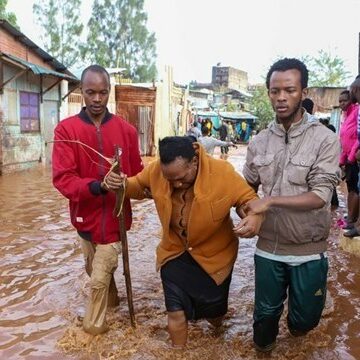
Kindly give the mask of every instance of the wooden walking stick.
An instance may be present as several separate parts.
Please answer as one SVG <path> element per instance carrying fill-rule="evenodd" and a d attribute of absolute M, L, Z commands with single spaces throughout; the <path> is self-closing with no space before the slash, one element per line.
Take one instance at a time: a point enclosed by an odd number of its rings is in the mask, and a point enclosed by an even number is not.
<path fill-rule="evenodd" d="M 125 221 L 123 205 L 125 194 L 125 185 L 117 191 L 116 198 L 116 205 L 114 211 L 119 220 L 119 228 L 121 245 L 122 249 L 123 271 L 125 278 L 126 289 L 128 305 L 131 324 L 132 327 L 136 327 L 134 310 L 133 303 L 132 288 L 130 272 L 129 261 L 129 257 L 127 237 Z M 121 162 L 121 157 L 122 149 L 118 146 L 116 146 L 115 154 L 115 158 L 117 165 L 113 171 L 120 173 L 122 169 Z"/>

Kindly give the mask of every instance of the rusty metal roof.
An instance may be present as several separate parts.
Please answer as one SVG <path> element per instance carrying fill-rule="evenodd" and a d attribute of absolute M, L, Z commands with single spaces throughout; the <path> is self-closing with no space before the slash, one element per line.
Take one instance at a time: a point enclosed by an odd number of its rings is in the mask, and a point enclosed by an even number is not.
<path fill-rule="evenodd" d="M 79 79 L 74 76 L 69 75 L 65 73 L 61 73 L 47 68 L 45 68 L 39 65 L 35 64 L 29 62 L 12 55 L 3 53 L 0 52 L 0 56 L 4 61 L 8 60 L 12 63 L 15 63 L 23 67 L 30 69 L 34 74 L 39 75 L 45 75 L 52 76 L 73 82 L 79 82 Z"/>
<path fill-rule="evenodd" d="M 20 42 L 30 49 L 39 56 L 47 63 L 54 68 L 56 72 L 66 72 L 70 77 L 74 75 L 68 70 L 66 66 L 58 61 L 52 56 L 33 42 L 24 34 L 19 30 L 12 25 L 6 20 L 0 18 L 0 26 L 13 36 Z"/>

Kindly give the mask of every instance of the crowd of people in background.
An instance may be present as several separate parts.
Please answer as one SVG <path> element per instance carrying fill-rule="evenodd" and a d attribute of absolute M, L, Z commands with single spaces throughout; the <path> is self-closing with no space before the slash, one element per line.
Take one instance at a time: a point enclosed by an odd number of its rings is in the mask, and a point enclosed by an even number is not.
<path fill-rule="evenodd" d="M 343 227 L 345 231 L 344 236 L 352 238 L 360 235 L 359 202 L 359 171 L 360 151 L 360 115 L 359 111 L 360 93 L 360 79 L 359 75 L 350 86 L 350 90 L 346 90 L 341 93 L 339 99 L 339 105 L 343 112 L 343 119 L 340 131 L 340 138 L 342 150 L 339 163 L 343 173 L 343 178 L 345 179 L 348 193 L 347 198 L 347 216 L 346 221 Z"/>
<path fill-rule="evenodd" d="M 216 122 L 211 119 L 207 117 L 205 118 L 197 117 L 192 123 L 189 130 L 188 129 L 187 135 L 194 135 L 192 130 L 195 126 L 201 133 L 203 127 L 208 127 L 208 136 L 213 136 L 223 141 L 227 140 L 236 143 L 247 143 L 251 138 L 252 134 L 256 132 L 254 128 L 255 125 L 253 123 L 249 123 L 245 120 L 239 121 L 234 121 L 227 119 L 220 118 L 220 121 L 217 120 Z M 220 122 L 218 128 L 214 123 Z M 225 149 L 222 149 L 222 153 L 227 153 L 223 151 Z"/>

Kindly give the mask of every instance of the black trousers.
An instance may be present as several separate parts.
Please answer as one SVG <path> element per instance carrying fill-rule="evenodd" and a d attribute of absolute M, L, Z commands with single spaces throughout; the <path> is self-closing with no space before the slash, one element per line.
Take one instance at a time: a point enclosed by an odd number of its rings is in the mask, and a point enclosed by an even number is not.
<path fill-rule="evenodd" d="M 166 308 L 168 312 L 183 310 L 188 320 L 195 320 L 203 318 L 214 318 L 225 315 L 228 309 L 228 296 L 231 279 L 231 273 L 222 284 L 218 285 L 199 265 L 191 256 L 187 251 L 180 256 L 167 262 L 161 269 L 161 276 L 165 299 Z"/>

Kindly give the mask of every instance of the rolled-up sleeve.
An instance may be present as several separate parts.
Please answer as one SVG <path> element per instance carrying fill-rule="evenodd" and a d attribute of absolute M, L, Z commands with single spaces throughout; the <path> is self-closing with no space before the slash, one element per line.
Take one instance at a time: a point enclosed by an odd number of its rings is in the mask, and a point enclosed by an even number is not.
<path fill-rule="evenodd" d="M 252 186 L 256 188 L 258 187 L 260 183 L 260 179 L 258 171 L 253 161 L 255 156 L 255 146 L 253 142 L 249 144 L 247 151 L 245 164 L 243 168 L 243 175 L 247 182 Z"/>
<path fill-rule="evenodd" d="M 309 190 L 314 193 L 327 203 L 330 201 L 334 188 L 339 184 L 340 178 L 340 170 L 338 161 L 340 152 L 340 145 L 338 140 L 335 135 L 333 135 L 326 138 L 321 146 L 317 157 L 308 175 Z"/>

